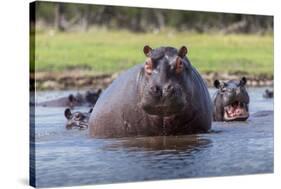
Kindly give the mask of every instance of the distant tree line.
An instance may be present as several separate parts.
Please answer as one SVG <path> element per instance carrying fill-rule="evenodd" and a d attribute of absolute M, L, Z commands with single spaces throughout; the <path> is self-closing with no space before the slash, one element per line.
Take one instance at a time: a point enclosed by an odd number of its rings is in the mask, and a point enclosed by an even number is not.
<path fill-rule="evenodd" d="M 36 2 L 36 21 L 39 21 L 45 25 L 53 27 L 60 31 L 66 31 L 71 30 L 75 27 L 83 31 L 87 31 L 92 26 L 99 26 L 106 27 L 110 29 L 119 29 L 117 28 L 127 29 L 134 32 L 145 32 L 158 31 L 168 27 L 169 28 L 173 28 L 179 31 L 187 30 L 201 32 L 220 31 L 224 33 L 260 33 L 271 32 L 273 29 L 273 16 L 238 14 L 223 13 L 203 12 L 194 11 L 174 10 L 146 8 L 139 8 L 115 6 L 92 5 L 88 4 L 63 3 L 47 2 Z"/>

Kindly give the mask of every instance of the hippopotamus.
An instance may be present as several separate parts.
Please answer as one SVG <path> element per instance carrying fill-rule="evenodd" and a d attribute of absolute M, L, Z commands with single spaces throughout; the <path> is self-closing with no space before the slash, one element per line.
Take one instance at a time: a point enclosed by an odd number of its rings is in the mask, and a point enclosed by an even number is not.
<path fill-rule="evenodd" d="M 263 95 L 264 98 L 273 98 L 274 97 L 274 93 L 273 90 L 271 91 L 268 89 L 266 89 Z"/>
<path fill-rule="evenodd" d="M 248 119 L 249 115 L 249 103 L 250 99 L 247 91 L 245 87 L 247 81 L 245 77 L 241 77 L 243 78 L 240 81 L 236 80 L 230 80 L 226 82 L 220 82 L 219 80 L 215 80 L 214 82 L 214 86 L 218 89 L 216 93 L 214 94 L 213 103 L 213 120 L 216 121 L 244 121 Z"/>
<path fill-rule="evenodd" d="M 67 108 L 66 110 L 65 108 L 64 114 L 67 120 L 66 127 L 68 129 L 77 128 L 81 129 L 85 129 L 89 127 L 88 126 L 89 117 L 93 109 L 92 107 L 88 112 L 79 112 L 81 111 L 74 112 L 72 113 L 70 109 L 71 108 Z"/>
<path fill-rule="evenodd" d="M 202 132 L 206 132 L 211 128 L 212 118 L 212 104 L 210 96 L 206 86 L 201 76 L 193 66 L 187 57 L 187 49 L 184 45 L 179 50 L 173 47 L 161 47 L 153 49 L 147 45 L 142 49 L 146 58 L 143 64 L 137 65 L 119 75 L 107 89 L 102 94 L 98 100 L 91 114 L 89 122 L 89 130 L 90 136 L 97 138 L 107 138 L 137 136 L 156 136 L 179 135 Z"/>
<path fill-rule="evenodd" d="M 95 91 L 87 91 L 84 94 L 78 93 L 75 95 L 71 94 L 67 97 L 63 97 L 56 99 L 39 103 L 36 105 L 47 107 L 68 107 L 72 108 L 76 106 L 90 106 L 90 107 L 94 106 L 102 91 L 103 90 L 99 89 Z"/>

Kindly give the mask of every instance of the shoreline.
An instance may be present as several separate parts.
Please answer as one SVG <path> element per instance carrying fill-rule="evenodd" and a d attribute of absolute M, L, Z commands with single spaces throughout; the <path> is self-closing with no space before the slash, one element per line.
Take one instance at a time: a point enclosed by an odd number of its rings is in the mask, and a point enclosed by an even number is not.
<path fill-rule="evenodd" d="M 66 71 L 62 73 L 60 72 L 38 72 L 30 74 L 30 81 L 31 83 L 35 81 L 35 86 L 36 90 L 42 91 L 47 90 L 58 90 L 79 89 L 95 89 L 99 88 L 103 89 L 107 87 L 113 80 L 117 78 L 120 73 L 110 74 L 104 74 L 96 75 L 90 72 L 82 71 L 77 71 Z M 210 73 L 205 73 L 201 74 L 204 80 L 208 87 L 213 87 L 214 80 L 218 79 L 222 81 L 235 79 L 236 80 L 240 80 L 244 75 L 247 79 L 247 87 L 273 87 L 273 76 L 262 74 L 258 75 L 254 75 L 241 73 L 216 73 L 212 72 Z"/>

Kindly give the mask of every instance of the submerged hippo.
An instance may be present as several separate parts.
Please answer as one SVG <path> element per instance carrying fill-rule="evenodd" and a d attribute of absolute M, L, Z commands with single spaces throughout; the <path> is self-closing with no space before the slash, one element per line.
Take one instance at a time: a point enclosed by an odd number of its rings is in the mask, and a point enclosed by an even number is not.
<path fill-rule="evenodd" d="M 192 65 L 186 56 L 187 52 L 187 48 L 183 46 L 178 50 L 172 47 L 162 47 L 153 49 L 148 46 L 144 46 L 143 51 L 146 57 L 145 64 L 137 65 L 120 75 L 102 94 L 98 100 L 89 120 L 90 134 L 93 137 L 115 137 L 140 136 L 180 135 L 198 132 L 206 132 L 211 128 L 212 114 L 212 107 L 210 97 L 207 89 L 200 75 Z"/>
<path fill-rule="evenodd" d="M 68 107 L 72 108 L 76 106 L 94 106 L 102 91 L 103 90 L 99 89 L 96 91 L 88 91 L 85 93 L 84 94 L 78 93 L 75 95 L 71 94 L 67 97 L 63 97 L 56 99 L 39 103 L 36 105 L 47 107 Z"/>
<path fill-rule="evenodd" d="M 219 90 L 215 93 L 214 97 L 213 102 L 213 117 L 214 121 L 243 121 L 248 119 L 249 115 L 249 96 L 247 91 L 245 87 L 247 81 L 245 77 L 243 77 L 240 81 L 232 80 L 231 80 L 227 82 L 221 82 L 218 80 L 214 80 L 214 86 Z"/>
<path fill-rule="evenodd" d="M 271 91 L 268 89 L 266 89 L 263 95 L 264 98 L 273 98 L 274 97 L 274 93 L 272 89 Z"/>
<path fill-rule="evenodd" d="M 67 120 L 66 127 L 68 129 L 77 128 L 81 129 L 85 129 L 89 127 L 88 126 L 89 117 L 93 109 L 92 107 L 88 112 L 82 112 L 84 113 L 77 111 L 79 112 L 74 112 L 73 114 L 69 108 L 66 108 L 64 114 Z"/>

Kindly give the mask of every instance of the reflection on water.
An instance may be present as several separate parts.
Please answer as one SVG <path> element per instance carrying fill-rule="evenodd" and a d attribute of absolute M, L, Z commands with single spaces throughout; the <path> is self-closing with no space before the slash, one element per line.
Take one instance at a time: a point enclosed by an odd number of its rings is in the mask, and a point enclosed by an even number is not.
<path fill-rule="evenodd" d="M 36 142 L 35 146 L 36 150 L 36 183 L 38 187 L 64 186 L 90 184 L 152 180 L 231 175 L 261 173 L 268 173 L 273 172 L 273 99 L 262 99 L 263 88 L 249 89 L 251 101 L 250 106 L 250 111 L 251 115 L 248 121 L 227 123 L 221 122 L 214 122 L 210 133 L 204 134 L 182 136 L 154 137 L 137 137 L 117 139 L 97 139 L 89 138 L 87 130 L 65 130 L 64 125 L 66 120 L 63 115 L 64 108 L 52 108 L 36 107 Z M 62 96 L 70 92 L 64 91 L 65 92 L 37 93 L 37 101 L 41 101 L 53 97 Z M 86 108 L 81 108 L 76 110 L 86 111 Z M 210 93 L 213 94 L 214 90 L 210 89 Z"/>
<path fill-rule="evenodd" d="M 193 151 L 195 151 L 208 145 L 211 141 L 207 139 L 201 139 L 199 136 L 195 135 L 189 135 L 188 137 L 186 136 L 166 136 L 146 137 L 128 138 L 124 138 L 116 140 L 116 143 L 109 145 L 104 148 L 106 150 L 115 150 L 120 148 L 124 148 L 128 151 L 162 151 L 166 153 L 172 152 L 171 153 L 179 151 L 185 151 L 186 153 L 190 153 Z"/>

